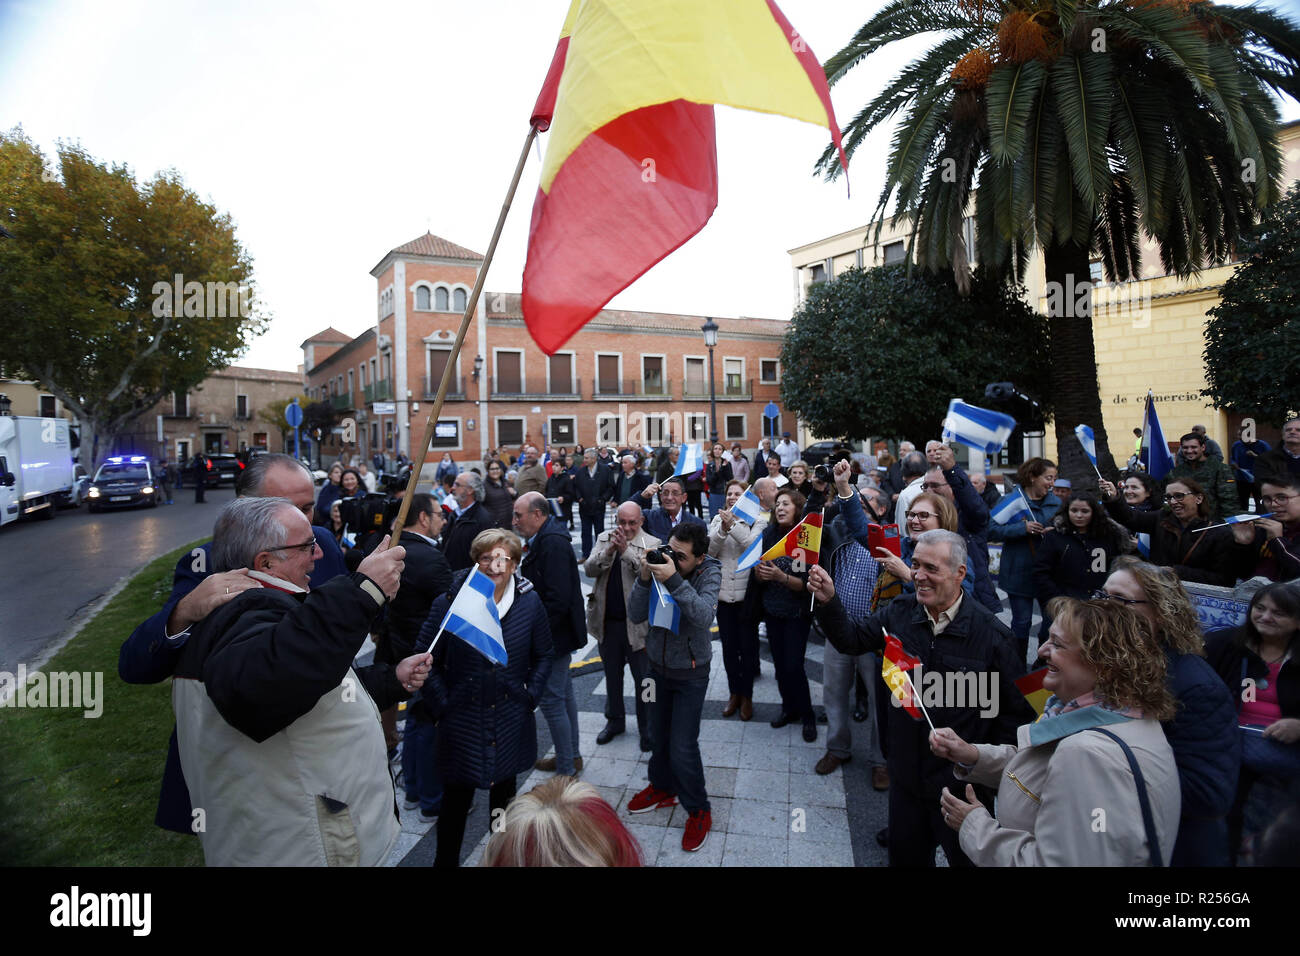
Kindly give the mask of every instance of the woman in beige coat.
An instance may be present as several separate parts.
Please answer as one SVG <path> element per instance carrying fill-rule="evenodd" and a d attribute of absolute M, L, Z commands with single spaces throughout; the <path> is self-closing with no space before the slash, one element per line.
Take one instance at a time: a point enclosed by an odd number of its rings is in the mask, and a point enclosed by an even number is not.
<path fill-rule="evenodd" d="M 1177 767 L 1159 721 L 1171 717 L 1175 703 L 1165 687 L 1165 659 L 1144 618 L 1112 602 L 1055 598 L 1048 604 L 1053 626 L 1039 654 L 1048 662 L 1043 687 L 1052 693 L 1038 722 L 1020 727 L 1017 745 L 970 745 L 946 727 L 931 732 L 932 751 L 955 762 L 957 778 L 998 787 L 997 818 L 991 816 L 967 785 L 967 800 L 945 790 L 940 804 L 945 822 L 958 832 L 962 850 L 979 866 L 1127 866 L 1167 865 L 1178 828 L 1181 798 Z"/>
<path fill-rule="evenodd" d="M 714 516 L 709 527 L 710 542 L 708 554 L 722 562 L 722 578 L 718 601 L 717 620 L 730 696 L 722 715 L 729 718 L 739 710 L 742 721 L 749 721 L 753 716 L 752 693 L 753 683 L 759 672 L 759 646 L 756 620 L 747 620 L 744 611 L 744 603 L 751 570 L 736 571 L 739 559 L 755 540 L 761 537 L 767 522 L 766 516 L 759 517 L 751 527 L 730 510 L 746 491 L 746 483 L 733 479 L 726 485 L 725 509 Z"/>

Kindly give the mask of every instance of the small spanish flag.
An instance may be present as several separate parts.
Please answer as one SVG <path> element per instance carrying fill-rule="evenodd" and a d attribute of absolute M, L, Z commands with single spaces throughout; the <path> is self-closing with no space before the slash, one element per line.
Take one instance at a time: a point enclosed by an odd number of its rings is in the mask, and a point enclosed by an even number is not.
<path fill-rule="evenodd" d="M 1042 716 L 1047 701 L 1052 693 L 1043 687 L 1043 681 L 1048 668 L 1045 667 L 1027 674 L 1013 682 L 1034 710 L 1037 715 Z"/>
<path fill-rule="evenodd" d="M 897 637 L 886 632 L 886 645 L 882 661 L 882 677 L 894 696 L 914 719 L 920 720 L 922 715 L 914 696 L 913 686 L 903 672 L 914 668 L 920 663 L 918 659 L 906 653 Z"/>
<path fill-rule="evenodd" d="M 807 516 L 778 542 L 761 555 L 760 561 L 769 561 L 785 556 L 802 559 L 808 567 L 818 562 L 822 528 L 822 513 L 815 513 Z"/>

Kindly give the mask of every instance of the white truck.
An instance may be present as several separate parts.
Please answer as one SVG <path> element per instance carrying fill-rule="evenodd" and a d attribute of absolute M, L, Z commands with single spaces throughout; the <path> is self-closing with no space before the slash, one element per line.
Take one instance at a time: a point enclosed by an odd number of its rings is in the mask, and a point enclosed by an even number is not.
<path fill-rule="evenodd" d="M 54 517 L 57 505 L 67 500 L 74 493 L 74 467 L 69 436 L 69 422 L 63 419 L 15 416 L 0 416 L 0 526 L 29 515 L 50 519 Z"/>

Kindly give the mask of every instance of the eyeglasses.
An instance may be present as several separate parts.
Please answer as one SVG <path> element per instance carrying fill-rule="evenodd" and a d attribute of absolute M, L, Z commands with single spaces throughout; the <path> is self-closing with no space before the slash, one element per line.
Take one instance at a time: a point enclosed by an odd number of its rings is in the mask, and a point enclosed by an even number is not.
<path fill-rule="evenodd" d="M 1164 495 L 1163 500 L 1166 503 L 1179 502 L 1188 497 L 1190 493 L 1180 492 L 1173 492 Z"/>
<path fill-rule="evenodd" d="M 925 521 L 932 517 L 937 517 L 936 514 L 924 511 L 909 511 L 905 513 L 905 517 L 909 520 L 914 519 L 920 521 Z"/>
<path fill-rule="evenodd" d="M 949 486 L 946 481 L 937 483 L 933 482 L 923 482 L 919 487 L 924 491 L 935 491 Z"/>
<path fill-rule="evenodd" d="M 1116 601 L 1126 606 L 1151 603 L 1145 600 L 1135 600 L 1112 594 L 1102 589 L 1097 589 L 1092 592 L 1091 598 L 1095 600 L 1111 600 Z"/>
<path fill-rule="evenodd" d="M 283 546 L 279 548 L 269 549 L 273 551 L 288 550 L 298 550 L 306 554 L 312 554 L 319 545 L 314 537 L 308 541 L 302 543 Z"/>
<path fill-rule="evenodd" d="M 476 559 L 476 563 L 480 566 L 487 567 L 491 565 L 497 556 L 489 553 L 481 555 Z M 503 559 L 513 564 L 516 558 L 506 555 Z"/>
<path fill-rule="evenodd" d="M 1275 495 L 1271 496 L 1264 496 L 1260 498 L 1261 503 L 1267 506 L 1278 506 L 1283 505 L 1288 501 L 1298 496 L 1296 495 Z"/>

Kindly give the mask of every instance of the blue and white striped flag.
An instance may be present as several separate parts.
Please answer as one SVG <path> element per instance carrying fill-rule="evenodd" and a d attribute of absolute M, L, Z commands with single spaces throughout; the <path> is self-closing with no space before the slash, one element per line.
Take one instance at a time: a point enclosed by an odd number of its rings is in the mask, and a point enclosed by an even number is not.
<path fill-rule="evenodd" d="M 548 498 L 547 501 L 551 504 L 552 513 L 559 518 L 563 518 L 564 514 L 562 507 L 558 498 Z"/>
<path fill-rule="evenodd" d="M 964 403 L 958 399 L 951 399 L 943 427 L 943 442 L 954 441 L 990 455 L 995 455 L 1000 452 L 1016 425 L 1015 419 L 1007 415 Z"/>
<path fill-rule="evenodd" d="M 758 497 L 751 489 L 747 489 L 731 509 L 734 515 L 750 526 L 762 515 L 764 510 Z"/>
<path fill-rule="evenodd" d="M 1149 390 L 1144 417 L 1142 442 L 1139 454 L 1139 459 L 1151 477 L 1158 481 L 1164 479 L 1174 467 L 1174 461 L 1154 407 L 1153 395 Z"/>
<path fill-rule="evenodd" d="M 1137 547 L 1139 554 L 1145 559 L 1150 559 L 1151 551 L 1151 543 L 1150 534 L 1146 533 L 1139 533 L 1136 537 Z"/>
<path fill-rule="evenodd" d="M 680 618 L 680 609 L 677 603 L 657 579 L 652 577 L 651 581 L 652 587 L 649 620 L 650 626 L 664 628 L 675 634 L 679 632 Z"/>
<path fill-rule="evenodd" d="M 349 549 L 356 547 L 356 534 L 346 529 L 341 537 L 341 543 Z"/>
<path fill-rule="evenodd" d="M 758 535 L 751 545 L 744 551 L 738 560 L 737 564 L 736 573 L 740 573 L 753 567 L 759 563 L 763 552 L 762 543 L 762 536 Z"/>
<path fill-rule="evenodd" d="M 689 476 L 703 469 L 704 461 L 703 443 L 694 443 L 692 444 L 682 444 L 679 449 L 679 458 L 673 476 Z"/>
<path fill-rule="evenodd" d="M 1010 522 L 1024 519 L 1034 521 L 1034 514 L 1022 492 L 1018 489 L 1013 493 L 1005 496 L 990 510 L 990 518 L 995 522 L 1004 526 Z"/>
<path fill-rule="evenodd" d="M 456 635 L 494 662 L 503 666 L 507 665 L 507 652 L 504 644 L 499 616 L 494 598 L 495 583 L 474 566 L 449 608 L 440 626 L 440 630 L 444 629 Z"/>
<path fill-rule="evenodd" d="M 1084 424 L 1078 424 L 1075 429 L 1075 434 L 1095 469 L 1098 463 L 1095 442 L 1095 437 L 1093 429 L 1089 426 Z"/>

